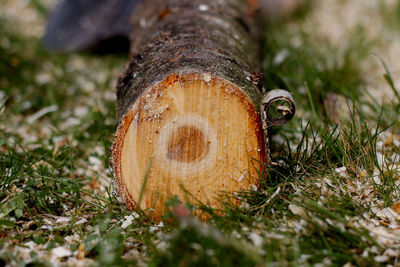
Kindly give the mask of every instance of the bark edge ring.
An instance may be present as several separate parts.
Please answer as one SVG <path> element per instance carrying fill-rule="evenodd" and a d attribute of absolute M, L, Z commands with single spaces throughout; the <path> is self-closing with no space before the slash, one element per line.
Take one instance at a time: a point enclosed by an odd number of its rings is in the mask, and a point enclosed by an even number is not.
<path fill-rule="evenodd" d="M 281 89 L 276 89 L 270 91 L 263 97 L 261 105 L 261 113 L 263 124 L 265 123 L 268 125 L 281 125 L 285 124 L 292 119 L 295 114 L 295 102 L 292 96 L 288 91 Z M 275 108 L 273 105 L 279 101 L 283 102 L 289 105 L 285 106 L 282 105 Z M 274 111 L 283 115 L 281 116 L 274 116 L 270 114 Z"/>

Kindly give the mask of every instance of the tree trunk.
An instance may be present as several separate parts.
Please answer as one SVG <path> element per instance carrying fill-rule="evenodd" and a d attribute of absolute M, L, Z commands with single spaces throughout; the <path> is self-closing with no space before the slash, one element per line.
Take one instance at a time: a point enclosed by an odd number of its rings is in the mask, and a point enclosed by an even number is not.
<path fill-rule="evenodd" d="M 125 202 L 132 210 L 138 203 L 142 209 L 151 208 L 155 217 L 161 216 L 165 210 L 165 201 L 176 195 L 183 201 L 199 200 L 216 208 L 220 207 L 221 192 L 231 192 L 249 189 L 251 184 L 258 184 L 260 163 L 266 161 L 265 148 L 258 107 L 262 96 L 260 71 L 259 39 L 254 17 L 256 9 L 255 1 L 235 0 L 147 0 L 133 14 L 135 29 L 131 36 L 132 43 L 131 50 L 133 57 L 119 81 L 117 87 L 119 122 L 111 158 L 116 185 Z"/>

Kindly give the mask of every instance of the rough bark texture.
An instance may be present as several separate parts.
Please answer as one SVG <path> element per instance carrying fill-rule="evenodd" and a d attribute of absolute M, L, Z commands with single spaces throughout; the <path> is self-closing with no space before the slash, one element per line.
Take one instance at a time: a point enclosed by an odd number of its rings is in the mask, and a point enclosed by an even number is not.
<path fill-rule="evenodd" d="M 258 72 L 260 68 L 260 41 L 254 17 L 257 9 L 256 1 L 232 0 L 155 0 L 146 2 L 133 13 L 135 29 L 132 33 L 131 60 L 125 71 L 118 82 L 117 88 L 119 123 L 111 159 L 113 166 L 116 184 L 124 200 L 131 209 L 143 198 L 137 189 L 147 181 L 142 179 L 146 168 L 146 162 L 140 158 L 156 159 L 153 163 L 154 170 L 145 189 L 148 194 L 141 208 L 154 207 L 156 216 L 162 215 L 164 204 L 154 204 L 156 197 L 164 201 L 170 196 L 176 195 L 183 197 L 179 190 L 180 186 L 188 187 L 191 194 L 202 201 L 208 201 L 212 197 L 203 192 L 209 190 L 213 196 L 221 191 L 231 192 L 247 188 L 254 182 L 251 177 L 256 172 L 249 162 L 249 157 L 260 161 L 264 160 L 263 136 L 258 111 L 262 94 L 262 76 Z M 168 108 L 180 99 L 192 103 L 181 109 Z M 197 110 L 193 107 L 197 105 L 196 101 L 187 96 L 192 94 L 203 106 Z M 173 119 L 175 111 L 183 112 L 177 124 Z M 156 143 L 162 141 L 166 149 L 160 149 Z M 136 178 L 123 177 L 123 171 Z M 222 105 L 229 114 L 220 115 L 225 111 L 217 105 Z M 218 207 L 217 202 L 210 201 L 213 207 Z M 245 176 L 249 176 L 248 180 L 243 182 Z"/>
<path fill-rule="evenodd" d="M 260 62 L 259 36 L 254 20 L 254 13 L 257 7 L 254 1 L 236 0 L 159 0 L 157 1 L 147 1 L 133 13 L 135 29 L 131 36 L 131 51 L 132 59 L 117 85 L 117 91 L 119 114 L 119 120 L 140 95 L 150 86 L 166 77 L 172 73 L 212 73 L 233 83 L 245 92 L 258 108 L 261 97 L 262 77 L 259 73 L 261 69 Z"/>

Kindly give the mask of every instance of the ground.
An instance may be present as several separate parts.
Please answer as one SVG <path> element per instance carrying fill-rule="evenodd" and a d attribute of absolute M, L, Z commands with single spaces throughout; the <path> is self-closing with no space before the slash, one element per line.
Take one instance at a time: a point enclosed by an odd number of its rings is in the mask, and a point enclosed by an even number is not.
<path fill-rule="evenodd" d="M 46 17 L 55 3 L 49 0 L 1 0 L 0 25 L 0 265 L 14 266 L 35 265 L 67 266 L 108 265 L 201 265 L 319 265 L 400 266 L 400 158 L 400 62 L 400 2 L 392 0 L 308 1 L 296 14 L 269 25 L 266 30 L 264 49 L 265 85 L 266 89 L 283 88 L 292 91 L 298 107 L 296 118 L 287 125 L 273 129 L 272 157 L 277 163 L 262 180 L 260 186 L 253 186 L 252 190 L 227 196 L 223 212 L 212 210 L 204 204 L 176 208 L 159 223 L 152 222 L 142 211 L 131 212 L 111 194 L 111 170 L 108 163 L 110 147 L 116 127 L 115 84 L 127 61 L 127 55 L 100 56 L 81 53 L 60 54 L 44 50 L 40 41 L 44 31 Z M 204 223 L 189 215 L 188 210 L 196 208 L 209 215 L 210 219 Z M 179 201 L 172 198 L 168 204 L 172 207 Z M 242 200 L 241 206 L 234 205 L 235 199 Z"/>

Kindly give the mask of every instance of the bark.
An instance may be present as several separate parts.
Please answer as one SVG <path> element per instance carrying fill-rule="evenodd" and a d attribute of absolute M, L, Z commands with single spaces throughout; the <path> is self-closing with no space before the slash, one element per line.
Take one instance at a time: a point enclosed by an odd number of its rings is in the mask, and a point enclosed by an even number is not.
<path fill-rule="evenodd" d="M 212 73 L 233 83 L 246 93 L 246 94 L 258 108 L 262 94 L 261 90 L 262 84 L 260 49 L 260 39 L 254 16 L 257 6 L 253 1 L 235 0 L 159 0 L 157 1 L 146 1 L 136 11 L 133 15 L 134 30 L 131 35 L 131 50 L 132 58 L 126 70 L 119 80 L 117 86 L 118 107 L 119 120 L 145 90 L 145 89 L 173 73 Z"/>

